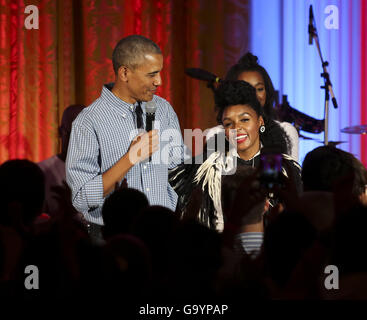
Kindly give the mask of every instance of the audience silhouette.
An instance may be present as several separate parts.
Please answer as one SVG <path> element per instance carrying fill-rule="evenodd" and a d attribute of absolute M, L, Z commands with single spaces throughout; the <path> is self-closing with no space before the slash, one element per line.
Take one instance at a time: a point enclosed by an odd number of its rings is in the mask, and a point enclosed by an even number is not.
<path fill-rule="evenodd" d="M 71 192 L 64 184 L 57 194 L 56 201 L 58 214 L 47 220 L 38 219 L 42 213 L 45 196 L 45 177 L 38 165 L 28 160 L 10 160 L 0 165 L 0 295 L 33 302 L 69 299 L 76 301 L 92 301 L 98 299 L 135 310 L 144 301 L 174 302 L 191 300 L 197 302 L 281 299 L 366 299 L 367 260 L 363 254 L 367 241 L 364 229 L 367 222 L 367 209 L 365 202 L 367 179 L 366 169 L 354 156 L 336 148 L 320 147 L 310 152 L 306 157 L 302 167 L 303 192 L 299 193 L 291 182 L 273 190 L 282 205 L 269 208 L 267 194 L 259 184 L 259 169 L 241 167 L 236 175 L 224 177 L 222 181 L 222 203 L 224 215 L 224 231 L 220 233 L 205 226 L 193 218 L 181 219 L 181 214 L 159 206 L 151 206 L 143 193 L 123 185 L 117 188 L 104 203 L 103 212 L 104 226 L 102 230 L 104 243 L 92 243 L 84 224 L 73 217 L 77 214 L 70 203 Z M 326 266 L 335 266 L 338 270 L 339 291 L 325 288 Z M 33 283 L 40 289 L 30 290 L 25 287 L 27 266 L 36 266 L 40 279 L 33 278 Z M 248 235 L 252 230 L 263 234 L 254 255 Z"/>

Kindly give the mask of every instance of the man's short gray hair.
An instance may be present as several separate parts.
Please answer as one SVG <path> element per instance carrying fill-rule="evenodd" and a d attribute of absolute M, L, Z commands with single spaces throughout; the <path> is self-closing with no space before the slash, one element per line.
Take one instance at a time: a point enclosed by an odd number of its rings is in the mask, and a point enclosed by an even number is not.
<path fill-rule="evenodd" d="M 159 47 L 156 43 L 149 39 L 143 36 L 139 35 L 130 35 L 120 40 L 115 47 L 113 51 L 112 58 L 113 66 L 115 74 L 117 74 L 119 68 L 123 65 L 133 69 L 137 67 L 141 62 L 146 54 L 160 54 L 162 53 Z"/>

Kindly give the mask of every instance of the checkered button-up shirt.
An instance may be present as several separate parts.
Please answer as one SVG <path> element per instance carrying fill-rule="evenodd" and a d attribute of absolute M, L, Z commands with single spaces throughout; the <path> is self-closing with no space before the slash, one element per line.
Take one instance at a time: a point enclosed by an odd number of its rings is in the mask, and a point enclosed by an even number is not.
<path fill-rule="evenodd" d="M 109 169 L 127 152 L 131 142 L 138 133 L 136 127 L 135 105 L 128 104 L 117 97 L 104 85 L 100 97 L 80 113 L 73 123 L 66 162 L 66 180 L 72 191 L 72 201 L 74 206 L 78 211 L 83 213 L 88 221 L 102 225 L 101 209 L 104 202 L 102 174 Z M 148 160 L 138 163 L 129 170 L 125 177 L 129 186 L 145 193 L 151 205 L 161 205 L 175 210 L 177 199 L 177 195 L 168 182 L 168 170 L 173 168 L 183 161 L 185 150 L 176 113 L 168 102 L 159 96 L 154 96 L 153 101 L 157 107 L 155 118 L 154 128 L 158 129 L 160 140 L 159 150 L 154 153 L 150 162 Z M 145 128 L 145 101 L 141 106 L 143 110 L 143 119 Z"/>

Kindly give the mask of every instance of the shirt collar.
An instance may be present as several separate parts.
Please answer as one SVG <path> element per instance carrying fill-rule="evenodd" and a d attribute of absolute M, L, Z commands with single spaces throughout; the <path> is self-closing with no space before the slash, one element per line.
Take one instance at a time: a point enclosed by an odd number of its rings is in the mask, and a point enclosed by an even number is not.
<path fill-rule="evenodd" d="M 102 89 L 101 98 L 109 103 L 113 108 L 117 109 L 117 111 L 121 112 L 124 114 L 129 111 L 131 112 L 135 112 L 135 108 L 137 104 L 138 103 L 131 104 L 124 101 L 112 93 L 112 89 L 114 85 L 114 83 L 109 83 L 104 85 Z M 143 112 L 145 112 L 144 102 L 142 102 L 141 105 Z"/>

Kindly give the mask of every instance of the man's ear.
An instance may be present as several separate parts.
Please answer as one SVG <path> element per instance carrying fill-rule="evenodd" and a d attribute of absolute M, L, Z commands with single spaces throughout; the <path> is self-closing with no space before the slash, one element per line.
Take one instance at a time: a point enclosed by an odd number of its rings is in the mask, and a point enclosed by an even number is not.
<path fill-rule="evenodd" d="M 126 82 L 128 81 L 128 76 L 130 72 L 129 68 L 125 66 L 121 66 L 118 70 L 118 77 L 121 81 Z"/>

